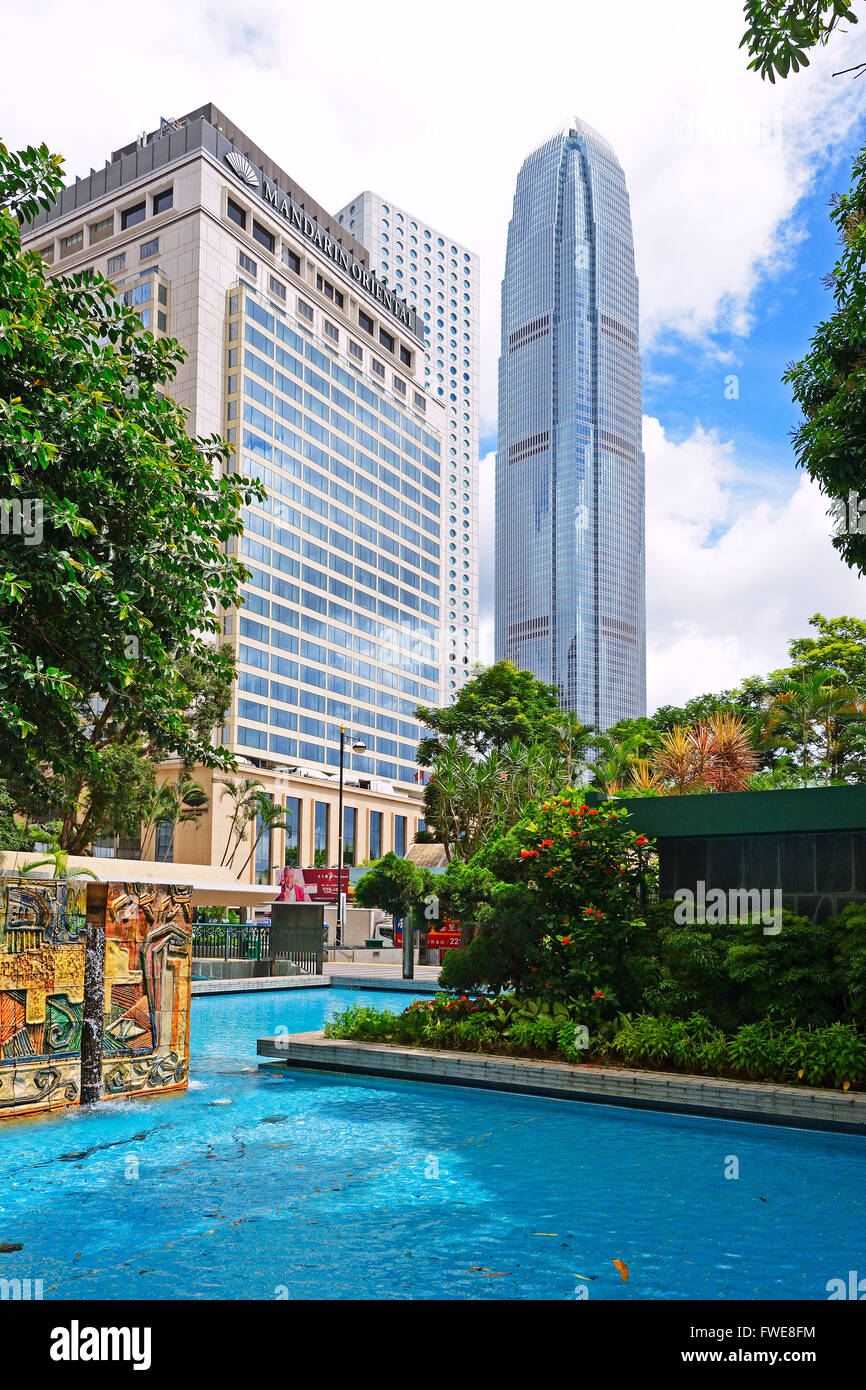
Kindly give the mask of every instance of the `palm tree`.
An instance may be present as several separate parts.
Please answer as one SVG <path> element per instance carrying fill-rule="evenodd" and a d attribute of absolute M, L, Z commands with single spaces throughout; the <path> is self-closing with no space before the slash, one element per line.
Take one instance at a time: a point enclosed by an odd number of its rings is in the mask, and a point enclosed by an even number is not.
<path fill-rule="evenodd" d="M 769 706 L 769 729 L 780 728 L 795 738 L 799 749 L 801 771 L 805 778 L 809 767 L 809 747 L 816 734 L 816 726 L 822 731 L 827 759 L 827 775 L 829 780 L 831 770 L 836 724 L 842 715 L 850 713 L 862 713 L 866 707 L 851 687 L 832 685 L 837 673 L 829 670 L 804 673 L 785 690 L 774 697 Z"/>
<path fill-rule="evenodd" d="M 609 795 L 622 791 L 631 777 L 632 771 L 639 759 L 639 755 L 643 740 L 640 735 L 633 735 L 623 740 L 619 741 L 607 734 L 599 734 L 592 737 L 591 745 L 600 754 L 599 758 L 589 764 L 592 770 L 591 785 L 597 790 Z"/>
<path fill-rule="evenodd" d="M 248 824 L 256 817 L 258 809 L 258 793 L 264 791 L 264 786 L 258 779 L 246 778 L 238 780 L 231 776 L 217 780 L 223 788 L 220 799 L 230 798 L 233 804 L 226 845 L 219 865 L 230 867 L 241 843 L 246 837 Z"/>
<path fill-rule="evenodd" d="M 290 826 L 287 814 L 279 804 L 273 802 L 268 794 L 261 790 L 256 793 L 256 804 L 254 814 L 256 828 L 248 855 L 238 872 L 238 877 L 242 878 L 264 834 L 276 829 L 288 830 Z"/>
<path fill-rule="evenodd" d="M 204 788 L 187 772 L 182 772 L 175 781 L 167 781 L 154 788 L 141 821 L 144 829 L 141 842 L 140 857 L 145 860 L 148 856 L 146 850 L 151 836 L 155 838 L 157 826 L 166 823 L 172 826 L 172 846 L 176 825 L 197 821 L 209 804 Z"/>

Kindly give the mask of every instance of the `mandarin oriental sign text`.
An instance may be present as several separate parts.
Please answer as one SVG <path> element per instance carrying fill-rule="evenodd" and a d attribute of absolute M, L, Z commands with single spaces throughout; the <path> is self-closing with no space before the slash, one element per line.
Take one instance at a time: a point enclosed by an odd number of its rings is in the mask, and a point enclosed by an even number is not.
<path fill-rule="evenodd" d="M 225 157 L 233 170 L 244 183 L 252 186 L 251 174 L 255 174 L 255 179 L 261 198 L 273 208 L 305 239 L 315 246 L 325 257 L 351 277 L 357 286 L 373 298 L 420 342 L 424 342 L 424 331 L 415 310 L 389 289 L 342 245 L 334 239 L 289 196 L 248 161 L 243 160 L 243 169 L 235 151 Z"/>

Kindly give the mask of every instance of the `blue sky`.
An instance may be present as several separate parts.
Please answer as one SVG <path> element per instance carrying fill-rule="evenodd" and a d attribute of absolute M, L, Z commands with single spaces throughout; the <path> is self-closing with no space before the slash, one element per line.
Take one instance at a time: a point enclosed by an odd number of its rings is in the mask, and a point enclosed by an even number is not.
<path fill-rule="evenodd" d="M 816 324 L 832 312 L 832 292 L 821 282 L 839 256 L 835 230 L 830 221 L 830 197 L 850 187 L 850 171 L 854 156 L 866 140 L 866 118 L 857 125 L 838 160 L 817 175 L 813 189 L 797 204 L 794 220 L 799 238 L 789 265 L 762 280 L 751 302 L 752 327 L 745 338 L 723 330 L 712 336 L 720 354 L 731 354 L 730 363 L 692 349 L 688 340 L 674 332 L 661 335 L 644 354 L 644 411 L 658 418 L 671 438 L 679 439 L 691 433 L 698 420 L 705 428 L 714 428 L 766 461 L 767 466 L 787 470 L 793 465 L 789 434 L 800 418 L 789 387 L 781 379 L 788 364 L 804 355 Z M 726 398 L 726 379 L 730 373 L 738 377 L 736 398 Z"/>

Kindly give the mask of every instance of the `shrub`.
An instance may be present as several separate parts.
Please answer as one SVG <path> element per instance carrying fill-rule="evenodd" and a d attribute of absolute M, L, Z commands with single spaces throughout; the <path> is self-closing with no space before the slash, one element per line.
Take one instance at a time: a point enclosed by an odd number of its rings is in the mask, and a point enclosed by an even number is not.
<path fill-rule="evenodd" d="M 468 914 L 483 946 L 467 945 L 461 953 L 450 952 L 442 983 L 447 986 L 512 988 L 523 994 L 542 990 L 562 999 L 579 997 L 592 987 L 627 996 L 630 990 L 627 963 L 644 961 L 648 937 L 641 907 L 648 868 L 643 851 L 649 842 L 625 828 L 626 810 L 607 803 L 599 808 L 582 805 L 580 793 L 567 791 L 528 813 L 514 830 L 484 847 L 471 861 L 447 872 L 437 887 L 448 912 L 466 922 Z"/>

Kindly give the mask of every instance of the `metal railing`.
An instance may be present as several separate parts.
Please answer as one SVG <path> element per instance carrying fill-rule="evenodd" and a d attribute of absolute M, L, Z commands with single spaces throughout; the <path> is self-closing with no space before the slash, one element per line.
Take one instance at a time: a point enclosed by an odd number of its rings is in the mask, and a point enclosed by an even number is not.
<path fill-rule="evenodd" d="M 270 958 L 270 925 L 211 923 L 197 923 L 193 927 L 192 957 L 231 960 L 261 960 Z"/>
<path fill-rule="evenodd" d="M 255 961 L 290 960 L 299 967 L 302 973 L 321 974 L 323 959 L 323 945 L 322 932 L 320 926 L 293 926 L 289 928 L 279 928 L 272 933 L 271 925 L 211 923 L 198 923 L 193 926 L 192 955 L 194 959 L 211 959 Z"/>

